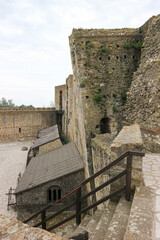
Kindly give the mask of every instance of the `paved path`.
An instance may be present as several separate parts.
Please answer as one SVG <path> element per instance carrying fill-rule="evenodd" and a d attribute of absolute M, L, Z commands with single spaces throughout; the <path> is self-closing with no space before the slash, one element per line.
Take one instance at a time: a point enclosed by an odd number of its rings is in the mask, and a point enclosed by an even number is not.
<path fill-rule="evenodd" d="M 143 159 L 143 174 L 144 182 L 146 186 L 151 188 L 154 189 L 155 195 L 155 203 L 156 207 L 155 208 L 154 225 L 155 229 L 154 233 L 153 240 L 160 240 L 160 154 L 146 154 L 144 158 Z"/>
<path fill-rule="evenodd" d="M 16 212 L 14 212 L 11 207 L 9 213 L 7 210 L 7 206 L 8 198 L 6 194 L 8 191 L 10 187 L 15 188 L 17 184 L 17 179 L 19 172 L 23 173 L 25 168 L 27 156 L 27 151 L 23 151 L 21 150 L 23 146 L 29 147 L 31 146 L 33 142 L 31 141 L 24 141 L 26 142 L 22 142 L 2 143 L 0 145 L 0 214 L 3 214 L 10 217 L 16 217 Z"/>

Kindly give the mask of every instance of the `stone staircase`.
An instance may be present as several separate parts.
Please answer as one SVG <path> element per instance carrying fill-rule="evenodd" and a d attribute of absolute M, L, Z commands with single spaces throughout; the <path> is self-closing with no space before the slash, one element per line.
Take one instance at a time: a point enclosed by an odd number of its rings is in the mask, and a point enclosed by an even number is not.
<path fill-rule="evenodd" d="M 120 240 L 124 239 L 125 234 L 129 216 L 131 208 L 132 203 L 130 200 L 129 202 L 125 200 L 124 196 L 122 196 L 119 201 L 118 203 L 110 201 L 108 206 L 109 207 L 104 210 L 97 210 L 93 215 L 93 216 L 86 215 L 86 216 L 81 223 L 76 229 L 73 233 L 70 233 L 64 236 L 64 237 L 68 239 L 72 237 L 72 236 L 76 236 L 80 233 L 84 231 L 88 231 L 89 240 Z"/>
<path fill-rule="evenodd" d="M 87 239 L 82 237 L 77 237 L 81 232 L 87 231 L 89 240 L 149 240 L 153 239 L 152 237 L 153 223 L 153 207 L 154 201 L 153 192 L 149 189 L 144 186 L 141 186 L 136 189 L 134 196 L 133 201 L 126 201 L 124 196 L 121 197 L 118 203 L 110 201 L 108 207 L 104 210 L 97 210 L 93 216 L 87 214 L 81 223 L 74 232 L 66 234 L 63 239 L 69 239 L 73 236 L 73 239 Z"/>

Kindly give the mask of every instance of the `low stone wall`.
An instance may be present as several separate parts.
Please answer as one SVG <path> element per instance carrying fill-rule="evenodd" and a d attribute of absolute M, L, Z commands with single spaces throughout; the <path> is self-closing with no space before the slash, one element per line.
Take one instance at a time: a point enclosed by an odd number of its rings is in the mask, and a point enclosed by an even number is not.
<path fill-rule="evenodd" d="M 108 134 L 104 134 L 96 135 L 96 137 L 92 139 L 92 144 L 91 142 L 92 150 L 92 155 L 93 169 L 95 173 L 103 168 L 113 161 L 118 157 L 128 150 L 139 151 L 141 152 L 144 148 L 144 145 L 142 140 L 141 133 L 139 125 L 135 124 L 136 125 L 126 126 L 124 127 L 113 141 L 114 135 Z M 95 186 L 97 187 L 101 184 L 114 177 L 123 171 L 126 167 L 126 158 L 100 176 L 95 179 Z M 136 185 L 143 181 L 142 176 L 142 158 L 137 156 L 133 156 L 132 167 L 132 186 Z M 98 200 L 109 194 L 114 192 L 123 186 L 125 186 L 125 175 L 119 179 L 102 190 L 96 193 L 96 199 Z M 100 210 L 106 207 L 108 203 L 104 203 L 99 206 Z"/>
<path fill-rule="evenodd" d="M 115 160 L 117 157 L 121 155 L 127 151 L 138 151 L 140 152 L 144 150 L 144 145 L 142 139 L 140 128 L 138 124 L 133 124 L 135 125 L 128 126 L 124 126 L 121 131 L 115 139 L 111 145 L 112 156 L 113 156 Z M 132 159 L 132 184 L 133 186 L 138 184 L 138 182 L 142 182 L 142 158 L 138 156 L 133 156 Z M 124 160 L 120 162 L 120 166 L 123 170 L 126 164 L 126 160 Z"/>
<path fill-rule="evenodd" d="M 110 148 L 111 140 L 112 138 L 110 134 L 99 134 L 101 135 L 97 135 L 94 139 L 93 137 L 91 145 L 92 149 L 92 153 L 93 169 L 94 173 L 95 173 L 103 168 L 110 163 L 111 155 Z M 95 187 L 97 187 L 108 180 L 109 180 L 109 176 L 110 172 L 108 171 L 105 172 L 105 173 L 99 176 L 95 179 Z M 96 195 L 96 200 L 99 200 L 104 197 L 110 193 L 110 186 L 108 186 L 103 189 L 97 192 Z M 98 208 L 99 209 L 104 209 L 108 206 L 108 202 L 104 202 L 104 203 L 99 205 Z"/>
<path fill-rule="evenodd" d="M 145 148 L 147 152 L 160 153 L 160 129 L 156 130 L 156 131 L 148 129 L 142 128 L 141 127 L 141 131 L 143 140 L 145 147 Z"/>

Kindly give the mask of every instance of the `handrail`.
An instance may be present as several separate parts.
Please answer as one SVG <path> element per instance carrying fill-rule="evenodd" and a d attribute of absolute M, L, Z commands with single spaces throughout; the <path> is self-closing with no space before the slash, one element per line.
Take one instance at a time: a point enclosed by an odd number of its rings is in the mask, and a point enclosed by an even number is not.
<path fill-rule="evenodd" d="M 64 196 L 60 199 L 53 203 L 48 204 L 48 205 L 24 221 L 24 224 L 28 222 L 39 215 L 42 214 L 42 221 L 34 226 L 36 227 L 42 225 L 42 228 L 46 229 L 46 222 L 54 217 L 58 215 L 75 204 L 76 204 L 76 214 L 75 214 L 59 223 L 54 226 L 53 226 L 46 230 L 50 230 L 70 220 L 75 217 L 76 217 L 76 222 L 78 225 L 81 221 L 81 214 L 86 211 L 87 211 L 92 208 L 109 199 L 120 192 L 125 191 L 126 193 L 126 199 L 128 200 L 130 199 L 131 181 L 132 161 L 132 156 L 142 156 L 146 155 L 142 152 L 132 151 L 128 151 L 122 154 L 122 155 L 112 162 L 99 171 L 88 178 L 82 182 L 72 191 Z M 125 170 L 116 176 L 104 183 L 99 186 L 85 195 L 81 197 L 81 188 L 88 183 L 118 163 L 126 157 L 127 157 L 127 161 L 126 170 Z M 107 186 L 118 179 L 126 174 L 126 186 L 107 196 L 99 200 L 95 203 L 90 205 L 83 209 L 81 209 L 81 201 L 92 195 L 103 188 Z M 47 218 L 45 216 L 45 211 L 54 206 L 73 193 L 76 192 L 76 201 L 71 203 L 51 216 Z"/>

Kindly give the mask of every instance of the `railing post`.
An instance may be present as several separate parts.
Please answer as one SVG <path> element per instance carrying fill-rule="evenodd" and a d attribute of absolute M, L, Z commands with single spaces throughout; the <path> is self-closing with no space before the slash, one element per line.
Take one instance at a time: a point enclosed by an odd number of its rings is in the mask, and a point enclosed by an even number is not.
<path fill-rule="evenodd" d="M 76 193 L 76 223 L 78 226 L 81 222 L 81 213 L 80 215 L 81 207 L 81 200 L 80 202 L 81 194 L 81 188 L 79 188 Z"/>
<path fill-rule="evenodd" d="M 132 165 L 132 156 L 130 153 L 127 158 L 126 173 L 126 195 L 125 197 L 127 201 L 130 201 L 131 187 L 131 179 Z"/>
<path fill-rule="evenodd" d="M 46 212 L 44 210 L 41 214 L 42 224 L 42 229 L 46 229 L 46 221 L 45 223 L 46 216 Z"/>

